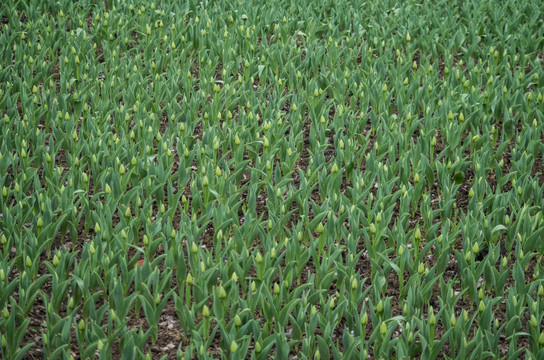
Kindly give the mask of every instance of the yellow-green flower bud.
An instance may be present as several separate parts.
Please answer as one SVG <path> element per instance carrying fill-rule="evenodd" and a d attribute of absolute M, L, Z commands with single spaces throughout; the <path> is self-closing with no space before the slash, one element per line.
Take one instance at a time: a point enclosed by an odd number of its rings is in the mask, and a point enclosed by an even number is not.
<path fill-rule="evenodd" d="M 376 309 L 378 313 L 382 313 L 384 309 L 383 301 L 381 300 L 377 303 Z"/>
<path fill-rule="evenodd" d="M 387 326 L 383 320 L 380 326 L 380 332 L 382 336 L 385 336 L 387 332 Z"/>
<path fill-rule="evenodd" d="M 219 298 L 222 299 L 226 298 L 227 294 L 226 291 L 222 285 L 220 285 L 219 290 Z"/>
<path fill-rule="evenodd" d="M 361 319 L 361 323 L 364 327 L 365 326 L 368 324 L 368 314 L 366 312 L 362 315 Z"/>
<path fill-rule="evenodd" d="M 536 328 L 538 324 L 537 321 L 536 317 L 533 315 L 532 314 L 530 320 L 531 326 Z"/>
<path fill-rule="evenodd" d="M 429 325 L 431 326 L 435 326 L 436 324 L 436 318 L 433 311 L 431 310 L 433 309 L 431 309 L 429 317 Z"/>
<path fill-rule="evenodd" d="M 416 227 L 414 234 L 414 238 L 418 241 L 420 241 L 422 237 L 422 235 L 419 227 L 420 226 Z"/>
<path fill-rule="evenodd" d="M 322 234 L 324 231 L 324 227 L 322 223 L 320 222 L 317 226 L 316 231 L 318 234 Z"/>
<path fill-rule="evenodd" d="M 234 341 L 232 341 L 230 345 L 230 351 L 231 353 L 235 353 L 238 348 L 238 344 Z"/>

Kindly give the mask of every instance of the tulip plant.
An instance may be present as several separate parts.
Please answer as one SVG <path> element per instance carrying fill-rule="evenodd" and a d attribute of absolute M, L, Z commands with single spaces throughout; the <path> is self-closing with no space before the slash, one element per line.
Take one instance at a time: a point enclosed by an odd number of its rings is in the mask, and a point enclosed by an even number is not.
<path fill-rule="evenodd" d="M 3 2 L 0 12 L 0 359 L 95 359 L 125 358 L 130 359 L 392 359 L 481 359 L 544 359 L 544 86 L 542 1 L 451 1 L 278 1 L 29 0 Z"/>

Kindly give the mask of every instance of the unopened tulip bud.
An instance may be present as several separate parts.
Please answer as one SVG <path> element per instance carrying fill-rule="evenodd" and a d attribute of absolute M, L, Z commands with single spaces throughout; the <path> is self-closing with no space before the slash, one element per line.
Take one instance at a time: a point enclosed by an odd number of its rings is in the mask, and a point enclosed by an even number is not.
<path fill-rule="evenodd" d="M 318 234 L 322 234 L 324 231 L 324 227 L 322 223 L 320 222 L 317 227 L 316 230 L 316 231 Z"/>
<path fill-rule="evenodd" d="M 368 324 L 368 315 L 366 312 L 362 315 L 361 320 L 361 324 L 364 326 Z"/>
<path fill-rule="evenodd" d="M 380 332 L 382 336 L 385 336 L 387 332 L 387 324 L 386 326 L 385 322 L 382 322 L 380 326 Z"/>

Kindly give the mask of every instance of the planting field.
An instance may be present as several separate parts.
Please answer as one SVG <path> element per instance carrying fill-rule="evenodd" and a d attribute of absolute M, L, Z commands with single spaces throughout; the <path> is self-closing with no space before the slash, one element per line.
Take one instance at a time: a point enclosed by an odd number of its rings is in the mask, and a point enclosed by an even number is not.
<path fill-rule="evenodd" d="M 4 0 L 0 7 L 0 359 L 37 359 L 544 359 L 544 66 L 544 2 L 529 0 L 484 1 L 208 0 L 163 1 L 137 0 L 74 1 Z"/>

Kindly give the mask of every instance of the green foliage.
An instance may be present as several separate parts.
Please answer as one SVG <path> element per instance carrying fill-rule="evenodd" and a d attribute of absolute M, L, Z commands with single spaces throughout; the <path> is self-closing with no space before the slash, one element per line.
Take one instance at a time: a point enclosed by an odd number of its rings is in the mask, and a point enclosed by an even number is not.
<path fill-rule="evenodd" d="M 299 359 L 380 358 L 544 358 L 544 288 L 542 264 L 544 229 L 543 3 L 536 1 L 367 1 L 156 1 L 30 1 L 9 1 L 0 8 L 0 190 L 0 358 L 110 358 L 114 352 L 138 359 L 150 358 L 153 350 L 178 358 L 268 358 L 271 351 L 281 360 L 297 353 Z"/>

